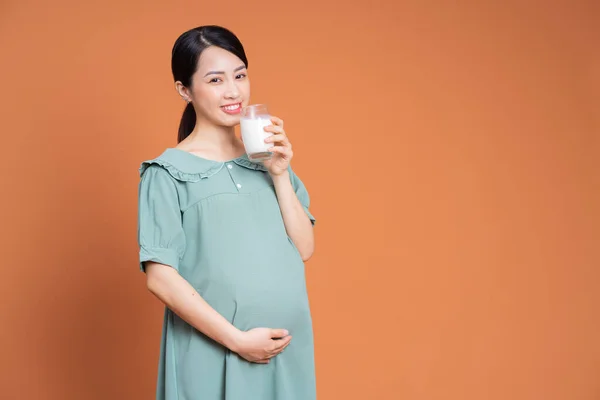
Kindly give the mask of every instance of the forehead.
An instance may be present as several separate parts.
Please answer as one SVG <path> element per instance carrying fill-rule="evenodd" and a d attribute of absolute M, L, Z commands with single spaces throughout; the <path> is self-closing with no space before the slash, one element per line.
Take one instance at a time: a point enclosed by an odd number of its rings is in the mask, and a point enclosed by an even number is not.
<path fill-rule="evenodd" d="M 204 50 L 200 56 L 198 63 L 198 72 L 220 71 L 229 72 L 240 66 L 244 65 L 242 60 L 232 53 L 217 46 L 210 46 Z"/>

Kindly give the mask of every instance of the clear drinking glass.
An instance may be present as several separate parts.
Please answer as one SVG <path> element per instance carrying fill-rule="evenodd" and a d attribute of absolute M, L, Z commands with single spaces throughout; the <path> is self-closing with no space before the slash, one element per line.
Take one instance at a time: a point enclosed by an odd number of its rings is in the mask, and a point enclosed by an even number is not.
<path fill-rule="evenodd" d="M 249 159 L 253 161 L 263 161 L 271 158 L 273 154 L 267 150 L 274 145 L 271 143 L 265 143 L 264 139 L 274 134 L 273 133 L 264 131 L 264 127 L 272 125 L 271 118 L 268 112 L 266 105 L 262 104 L 248 105 L 242 109 L 240 125 L 241 135 L 245 149 Z"/>

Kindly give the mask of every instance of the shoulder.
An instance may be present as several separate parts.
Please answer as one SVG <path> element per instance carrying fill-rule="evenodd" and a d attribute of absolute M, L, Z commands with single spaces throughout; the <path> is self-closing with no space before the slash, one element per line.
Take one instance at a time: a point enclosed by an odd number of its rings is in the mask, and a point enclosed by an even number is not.
<path fill-rule="evenodd" d="M 181 182 L 198 182 L 202 177 L 202 171 L 189 165 L 189 161 L 182 157 L 181 151 L 175 151 L 172 149 L 167 149 L 157 157 L 151 159 L 145 160 L 141 163 L 138 172 L 142 180 L 146 176 L 153 176 L 166 177 L 167 175 L 173 180 Z"/>

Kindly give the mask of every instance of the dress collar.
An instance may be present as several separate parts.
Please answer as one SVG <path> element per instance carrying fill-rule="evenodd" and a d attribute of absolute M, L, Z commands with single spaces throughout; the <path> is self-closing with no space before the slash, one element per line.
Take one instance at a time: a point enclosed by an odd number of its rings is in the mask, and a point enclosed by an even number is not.
<path fill-rule="evenodd" d="M 142 162 L 139 171 L 140 177 L 151 164 L 157 164 L 163 167 L 176 179 L 181 181 L 194 182 L 210 177 L 220 171 L 226 163 L 232 162 L 240 166 L 253 170 L 268 171 L 264 165 L 249 160 L 246 154 L 234 159 L 226 161 L 216 161 L 203 158 L 186 151 L 174 148 L 167 148 L 161 155 L 156 158 Z"/>

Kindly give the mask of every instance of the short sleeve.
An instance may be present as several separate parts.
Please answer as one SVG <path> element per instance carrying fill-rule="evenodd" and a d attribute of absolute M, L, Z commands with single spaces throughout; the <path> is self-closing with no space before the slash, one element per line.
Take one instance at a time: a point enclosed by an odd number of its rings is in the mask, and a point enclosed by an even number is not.
<path fill-rule="evenodd" d="M 139 263 L 140 269 L 145 272 L 144 261 L 150 261 L 171 266 L 178 271 L 180 262 L 185 251 L 186 241 L 183 228 L 176 183 L 166 170 L 157 165 L 151 165 L 144 171 L 139 182 L 138 201 L 138 229 Z"/>
<path fill-rule="evenodd" d="M 291 182 L 297 196 L 300 202 L 303 206 L 306 213 L 314 226 L 316 221 L 314 217 L 309 210 L 310 204 L 310 197 L 308 192 L 304 184 L 298 176 L 294 172 L 290 166 L 289 170 Z"/>

